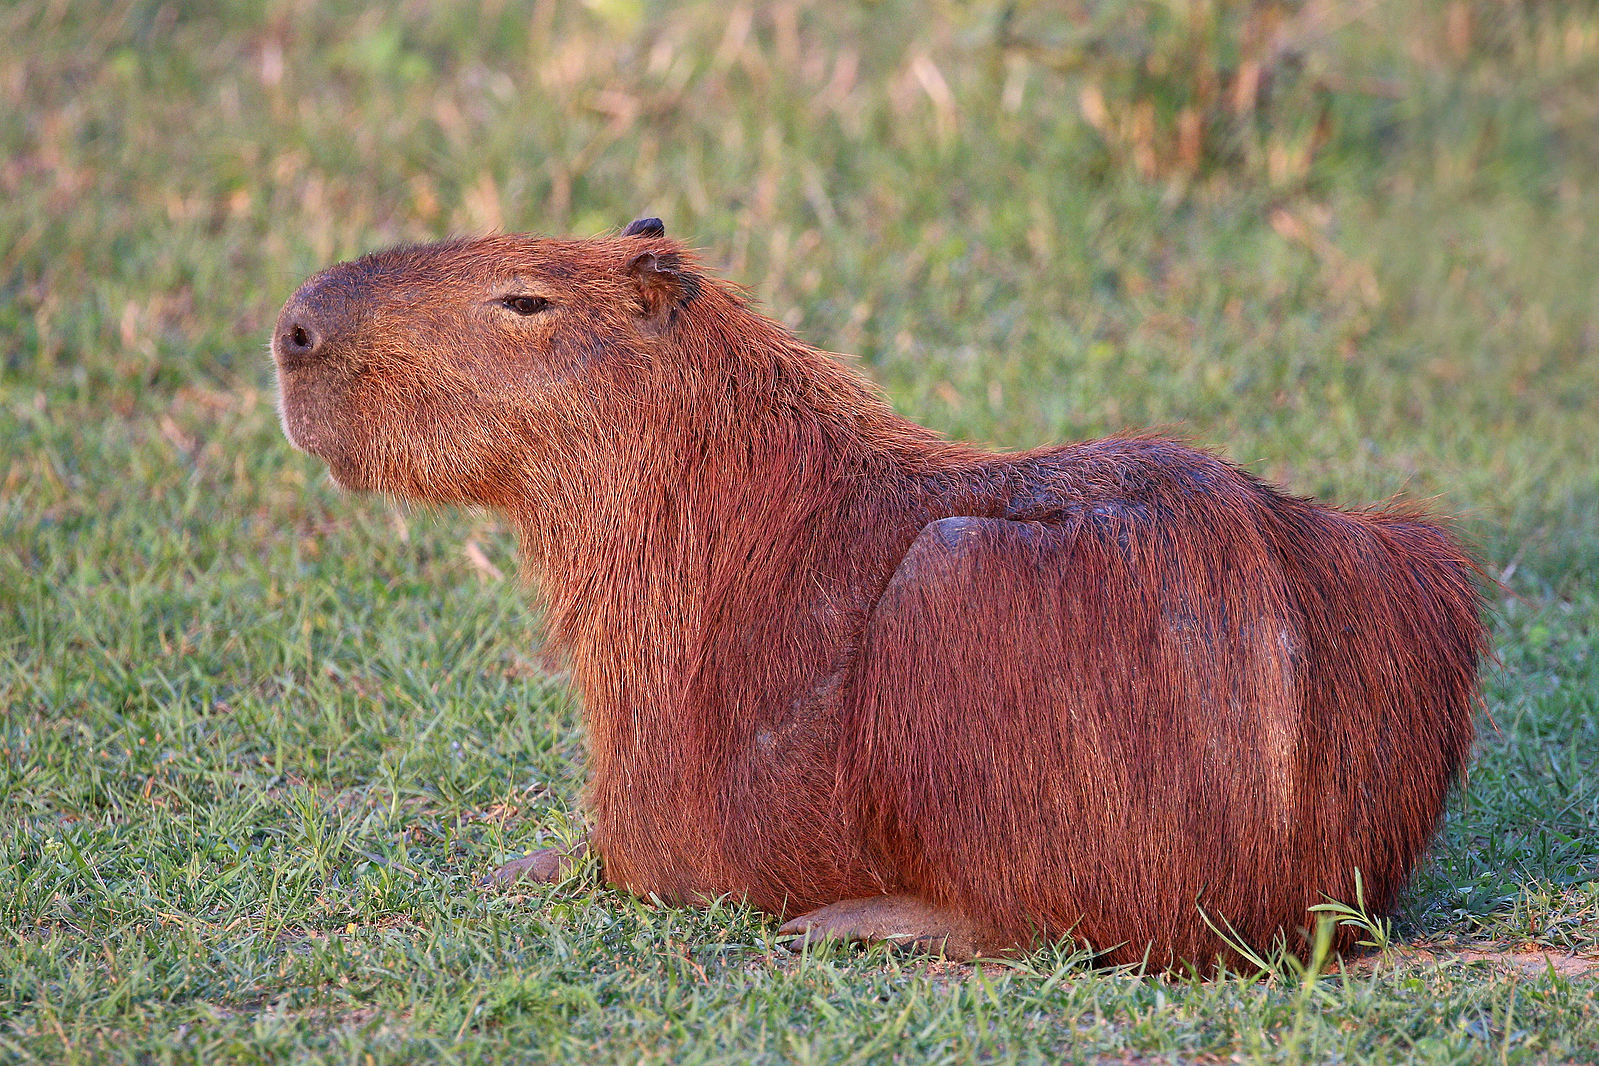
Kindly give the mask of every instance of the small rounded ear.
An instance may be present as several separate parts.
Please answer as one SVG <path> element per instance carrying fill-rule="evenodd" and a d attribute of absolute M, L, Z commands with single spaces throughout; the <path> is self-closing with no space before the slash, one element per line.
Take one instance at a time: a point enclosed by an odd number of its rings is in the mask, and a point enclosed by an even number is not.
<path fill-rule="evenodd" d="M 645 316 L 653 320 L 668 321 L 677 308 L 686 303 L 697 293 L 697 283 L 692 275 L 682 270 L 680 257 L 674 252 L 668 251 L 661 252 L 647 251 L 632 257 L 627 263 L 627 271 L 638 286 L 641 307 Z"/>
<path fill-rule="evenodd" d="M 655 238 L 663 237 L 665 233 L 664 225 L 660 218 L 652 217 L 636 219 L 623 230 L 622 237 L 633 237 L 637 236 Z"/>

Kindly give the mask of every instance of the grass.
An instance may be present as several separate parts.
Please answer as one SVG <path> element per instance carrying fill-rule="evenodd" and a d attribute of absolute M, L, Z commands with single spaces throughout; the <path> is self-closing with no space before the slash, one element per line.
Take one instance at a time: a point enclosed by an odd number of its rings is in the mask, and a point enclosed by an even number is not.
<path fill-rule="evenodd" d="M 1053 18 L 1046 5 L 647 5 L 346 5 L 20 2 L 0 8 L 0 1053 L 17 1061 L 1212 1061 L 1599 1061 L 1599 980 L 1566 961 L 1599 950 L 1599 231 L 1599 16 L 1589 4 L 1472 0 L 1425 4 L 1100 5 L 1098 21 Z M 574 828 L 583 773 L 578 707 L 540 650 L 539 618 L 513 587 L 514 547 L 491 515 L 421 513 L 339 493 L 278 432 L 263 344 L 277 305 L 311 269 L 385 243 L 495 227 L 588 234 L 656 213 L 810 341 L 855 355 L 905 412 L 948 433 L 1013 447 L 1155 425 L 1219 449 L 1294 490 L 1356 505 L 1406 493 L 1455 516 L 1494 577 L 1494 648 L 1477 762 L 1397 916 L 1392 950 L 1314 979 L 1280 958 L 1266 976 L 1201 982 L 1093 970 L 1053 948 L 1017 963 L 964 968 L 872 950 L 783 956 L 770 923 L 743 907 L 663 911 L 601 888 L 592 867 L 561 888 L 511 897 L 475 884 L 498 861 Z M 1239 90 L 1248 62 L 1263 63 L 1272 93 Z M 1238 45 L 1284 25 L 1282 55 Z"/>

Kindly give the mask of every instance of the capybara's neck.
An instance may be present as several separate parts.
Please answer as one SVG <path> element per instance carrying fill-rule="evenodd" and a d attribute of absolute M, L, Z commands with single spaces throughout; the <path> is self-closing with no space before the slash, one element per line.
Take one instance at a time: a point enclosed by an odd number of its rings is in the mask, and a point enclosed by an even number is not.
<path fill-rule="evenodd" d="M 861 375 L 832 356 L 807 347 L 724 293 L 709 291 L 691 319 L 639 360 L 615 360 L 564 433 L 568 444 L 539 479 L 543 488 L 514 510 L 528 566 L 546 602 L 550 635 L 568 655 L 585 702 L 597 778 L 604 776 L 607 756 L 647 743 L 657 748 L 701 742 L 690 735 L 671 739 L 676 726 L 719 734 L 760 724 L 738 718 L 755 707 L 785 706 L 837 665 L 844 640 L 900 555 L 938 505 L 939 484 L 970 484 L 939 475 L 983 455 L 897 416 Z M 797 693 L 730 690 L 793 684 Z M 718 681 L 719 664 L 731 655 L 739 668 Z"/>

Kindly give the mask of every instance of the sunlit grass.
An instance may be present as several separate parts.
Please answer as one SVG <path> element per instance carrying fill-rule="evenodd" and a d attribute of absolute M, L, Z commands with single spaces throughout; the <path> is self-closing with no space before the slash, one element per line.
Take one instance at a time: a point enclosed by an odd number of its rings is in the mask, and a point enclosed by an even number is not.
<path fill-rule="evenodd" d="M 1599 949 L 1599 347 L 1594 281 L 1599 275 L 1599 17 L 1586 5 L 1302 5 L 1327 15 L 1240 126 L 1236 56 L 1204 50 L 1240 8 L 1171 5 L 1146 40 L 1107 23 L 1085 53 L 1044 4 L 1021 4 L 1007 30 L 996 5 L 409 5 L 378 13 L 336 4 L 17 3 L 0 13 L 0 1056 L 26 1060 L 309 1060 L 872 1061 L 1269 1059 L 1566 1061 L 1599 1059 L 1595 979 L 1553 964 Z M 770 923 L 739 905 L 664 911 L 602 889 L 591 866 L 562 888 L 512 897 L 477 886 L 495 863 L 576 826 L 583 773 L 577 705 L 541 651 L 538 612 L 476 559 L 513 574 L 515 546 L 490 515 L 421 512 L 341 494 L 279 435 L 263 341 L 276 307 L 309 270 L 386 243 L 494 227 L 591 234 L 653 213 L 812 343 L 853 354 L 908 415 L 951 434 L 1011 447 L 1155 426 L 1217 448 L 1295 491 L 1358 505 L 1405 493 L 1453 516 L 1498 580 L 1479 759 L 1397 916 L 1388 953 L 1313 980 L 1279 957 L 1270 976 L 1201 982 L 1095 971 L 1061 947 L 975 970 L 872 950 L 782 954 Z M 1196 156 L 1177 137 L 1184 108 L 1210 116 Z M 1519 953 L 1507 963 L 1461 961 L 1458 947 Z"/>

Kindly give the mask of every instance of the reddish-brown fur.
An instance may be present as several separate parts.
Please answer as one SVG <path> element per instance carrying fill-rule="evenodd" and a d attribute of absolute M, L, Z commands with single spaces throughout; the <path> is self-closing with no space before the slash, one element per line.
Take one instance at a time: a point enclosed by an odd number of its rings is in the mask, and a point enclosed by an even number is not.
<path fill-rule="evenodd" d="M 1295 945 L 1324 896 L 1353 901 L 1358 869 L 1370 907 L 1387 911 L 1430 838 L 1468 753 L 1482 629 L 1471 561 L 1447 535 L 1413 515 L 1338 511 L 1281 494 L 1220 459 L 1167 440 L 1129 437 L 1001 455 L 947 440 L 894 414 L 858 372 L 794 339 L 650 224 L 587 242 L 502 236 L 381 252 L 314 276 L 286 305 L 275 339 L 285 431 L 350 487 L 499 508 L 514 525 L 583 699 L 591 764 L 590 837 L 611 883 L 673 903 L 731 894 L 779 916 L 895 892 L 970 924 L 988 948 L 1070 933 L 1121 961 L 1206 965 L 1227 949 L 1209 925 L 1227 923 L 1257 949 L 1284 935 Z M 519 294 L 549 301 L 523 315 L 502 301 Z"/>

